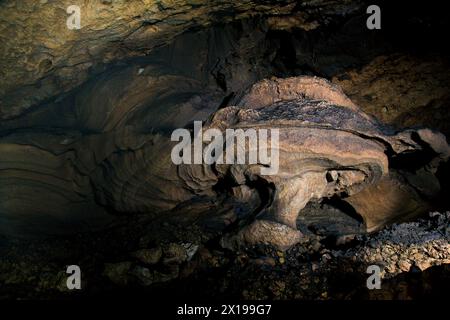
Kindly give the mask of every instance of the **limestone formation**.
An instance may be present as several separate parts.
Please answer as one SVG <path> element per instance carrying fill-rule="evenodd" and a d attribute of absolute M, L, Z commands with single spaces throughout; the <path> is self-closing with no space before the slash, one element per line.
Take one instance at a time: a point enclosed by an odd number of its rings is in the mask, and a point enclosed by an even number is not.
<path fill-rule="evenodd" d="M 444 136 L 426 129 L 410 130 L 395 133 L 384 127 L 362 112 L 337 88 L 322 79 L 303 77 L 260 82 L 253 87 L 242 100 L 240 109 L 232 107 L 218 111 L 214 117 L 212 123 L 228 128 L 273 127 L 280 128 L 280 173 L 274 176 L 262 177 L 269 183 L 275 186 L 272 200 L 258 215 L 257 219 L 270 220 L 270 224 L 258 222 L 240 231 L 238 238 L 248 243 L 268 242 L 285 248 L 300 240 L 299 233 L 296 229 L 296 221 L 299 213 L 309 201 L 336 196 L 346 199 L 363 218 L 368 231 L 373 231 L 396 219 L 405 218 L 425 212 L 429 207 L 424 194 L 420 195 L 417 184 L 405 182 L 405 178 L 391 172 L 392 159 L 397 159 L 407 155 L 414 160 L 414 152 L 419 159 L 425 153 L 429 152 L 429 162 L 421 164 L 427 169 L 430 184 L 434 185 L 439 184 L 433 174 L 440 162 L 449 158 L 450 150 Z M 420 168 L 416 168 L 415 175 L 420 174 Z M 431 197 L 438 195 L 438 188 Z M 286 231 L 286 227 L 292 228 L 290 232 Z"/>
<path fill-rule="evenodd" d="M 208 198 L 217 203 L 224 194 L 217 191 L 217 186 L 221 184 L 226 197 L 245 202 L 254 210 L 240 221 L 238 229 L 225 236 L 223 245 L 270 243 L 284 249 L 302 240 L 302 235 L 296 226 L 297 217 L 308 202 L 337 197 L 346 200 L 364 220 L 368 231 L 373 231 L 387 223 L 424 212 L 439 193 L 439 183 L 435 176 L 436 170 L 450 155 L 450 149 L 443 135 L 427 129 L 405 130 L 397 133 L 383 126 L 360 110 L 336 87 L 325 80 L 311 77 L 264 80 L 251 88 L 238 104 L 218 110 L 205 122 L 205 127 L 218 129 L 279 128 L 279 172 L 274 175 L 263 175 L 260 170 L 263 164 L 173 164 L 170 157 L 174 142 L 165 134 L 144 131 L 139 127 L 120 124 L 112 119 L 121 119 L 124 113 L 129 120 L 138 114 L 140 108 L 113 108 L 108 113 L 107 122 L 93 123 L 100 132 L 33 132 L 21 131 L 1 137 L 0 180 L 0 214 L 2 233 L 14 232 L 23 236 L 57 234 L 108 225 L 117 215 L 144 214 L 157 217 L 169 214 L 179 205 L 192 202 L 199 198 Z M 95 100 L 78 105 L 78 111 L 88 119 L 98 104 Z M 404 161 L 413 161 L 414 165 L 405 171 L 397 170 Z M 370 206 L 360 198 L 370 201 Z"/>

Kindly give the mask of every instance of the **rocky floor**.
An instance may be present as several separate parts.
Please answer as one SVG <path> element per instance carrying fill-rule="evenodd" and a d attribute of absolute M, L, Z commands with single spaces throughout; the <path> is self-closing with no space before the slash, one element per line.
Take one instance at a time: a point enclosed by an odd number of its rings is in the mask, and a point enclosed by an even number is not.
<path fill-rule="evenodd" d="M 186 299 L 294 299 L 413 299 L 440 296 L 450 283 L 450 213 L 434 213 L 425 218 L 412 222 L 393 225 L 375 234 L 336 237 L 310 234 L 305 241 L 283 253 L 269 246 L 245 248 L 238 252 L 222 249 L 213 233 L 202 233 L 195 225 L 178 231 L 168 224 L 161 227 L 173 231 L 173 242 L 154 243 L 151 235 L 143 233 L 146 228 L 122 227 L 96 238 L 84 236 L 74 239 L 62 239 L 25 245 L 18 241 L 1 241 L 0 282 L 0 298 L 5 299 L 56 299 L 120 297 L 140 297 L 153 296 Z M 79 264 L 82 271 L 82 290 L 67 291 L 65 267 L 70 264 Z M 374 264 L 381 267 L 381 290 L 367 290 L 367 266 Z M 181 241 L 182 236 L 191 241 Z"/>

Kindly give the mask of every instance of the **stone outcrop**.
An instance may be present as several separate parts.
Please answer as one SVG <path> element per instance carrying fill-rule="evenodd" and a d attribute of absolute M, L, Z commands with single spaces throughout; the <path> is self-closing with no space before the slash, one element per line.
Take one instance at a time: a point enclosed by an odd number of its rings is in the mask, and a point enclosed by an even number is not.
<path fill-rule="evenodd" d="M 231 107 L 217 111 L 211 123 L 228 128 L 280 128 L 280 171 L 276 176 L 262 177 L 275 187 L 274 195 L 269 205 L 258 215 L 258 219 L 269 220 L 271 223 L 258 221 L 241 231 L 238 237 L 248 243 L 256 243 L 262 240 L 285 248 L 300 240 L 299 232 L 296 228 L 296 221 L 299 213 L 309 201 L 338 196 L 346 199 L 363 218 L 368 231 L 374 231 L 396 219 L 409 217 L 425 212 L 428 208 L 426 195 L 416 191 L 419 187 L 411 178 L 409 183 L 403 176 L 391 172 L 392 161 L 406 154 L 410 156 L 415 153 L 420 157 L 425 153 L 430 152 L 426 170 L 431 185 L 439 185 L 437 178 L 433 176 L 439 163 L 448 159 L 450 151 L 444 136 L 426 129 L 410 130 L 395 133 L 365 114 L 338 89 L 323 79 L 300 77 L 261 82 L 252 87 L 242 100 L 240 109 Z M 420 174 L 420 167 L 412 175 Z M 431 198 L 438 195 L 436 188 Z M 285 229 L 290 226 L 290 232 Z"/>

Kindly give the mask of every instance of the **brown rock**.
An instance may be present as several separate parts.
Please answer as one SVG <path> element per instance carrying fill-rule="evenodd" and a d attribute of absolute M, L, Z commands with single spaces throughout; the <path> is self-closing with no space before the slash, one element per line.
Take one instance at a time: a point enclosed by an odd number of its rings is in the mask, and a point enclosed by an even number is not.
<path fill-rule="evenodd" d="M 423 259 L 415 262 L 416 266 L 422 271 L 423 271 L 429 268 L 433 265 L 432 261 L 427 259 Z"/>
<path fill-rule="evenodd" d="M 186 250 L 183 246 L 176 243 L 170 243 L 170 244 L 165 247 L 164 246 L 163 255 L 163 264 L 180 264 L 185 261 L 187 260 L 187 254 Z"/>
<path fill-rule="evenodd" d="M 299 242 L 302 235 L 298 230 L 294 229 L 282 224 L 270 221 L 264 220 L 257 220 L 249 226 L 243 229 L 240 233 L 241 241 L 251 245 L 261 243 L 274 245 L 279 248 L 285 250 L 289 248 L 294 244 Z"/>
<path fill-rule="evenodd" d="M 129 262 L 120 262 L 118 263 L 109 263 L 105 264 L 104 273 L 105 276 L 109 278 L 112 282 L 118 285 L 125 285 L 128 283 L 129 279 L 128 274 L 133 263 Z"/>
<path fill-rule="evenodd" d="M 94 135 L 79 136 L 75 139 L 48 134 L 36 135 L 19 134 L 3 137 L 0 146 L 0 194 L 8 195 L 8 201 L 0 202 L 0 212 L 7 212 L 13 223 L 26 222 L 14 217 L 34 214 L 38 223 L 51 231 L 51 221 L 67 221 L 70 226 L 71 219 L 51 219 L 62 212 L 76 220 L 88 216 L 91 223 L 108 216 L 105 207 L 124 213 L 164 213 L 172 210 L 182 203 L 188 207 L 191 200 L 199 196 L 215 199 L 218 195 L 215 189 L 220 179 L 231 178 L 236 184 L 230 199 L 243 202 L 249 211 L 262 207 L 255 222 L 248 221 L 234 239 L 245 244 L 268 243 L 286 249 L 303 239 L 296 227 L 297 216 L 308 202 L 343 195 L 349 196 L 348 201 L 365 220 L 368 229 L 372 230 L 394 220 L 420 213 L 427 208 L 427 201 L 413 191 L 411 186 L 420 187 L 412 176 L 405 177 L 389 170 L 390 157 L 401 158 L 405 153 L 409 158 L 427 146 L 430 151 L 430 162 L 425 164 L 431 184 L 438 165 L 450 157 L 450 148 L 442 135 L 425 129 L 390 132 L 360 110 L 337 88 L 324 80 L 310 77 L 266 80 L 255 85 L 237 106 L 219 109 L 205 124 L 203 129 L 279 129 L 279 144 L 274 152 L 278 152 L 278 171 L 272 175 L 262 174 L 264 164 L 260 161 L 254 164 L 175 165 L 171 160 L 171 149 L 176 144 L 160 134 L 145 133 L 131 126 L 122 125 L 120 119 L 129 114 L 133 102 L 120 103 L 107 118 L 105 131 Z M 173 243 L 164 253 L 164 263 L 180 263 L 186 260 L 185 249 Z M 268 195 L 265 204 L 249 190 L 248 184 L 256 180 Z M 45 204 L 37 213 L 34 203 L 42 200 L 41 193 L 46 192 Z M 81 103 L 79 113 L 85 112 L 88 120 L 93 111 Z M 257 151 L 258 146 L 249 144 L 244 152 Z M 427 188 L 427 184 L 420 188 L 434 190 L 426 196 L 432 197 L 440 189 Z M 92 127 L 104 123 L 93 116 Z M 19 191 L 11 195 L 10 183 Z M 11 226 L 5 223 L 0 228 L 12 230 Z M 366 198 L 376 204 L 366 207 Z M 55 225 L 52 229 L 63 230 Z"/>
<path fill-rule="evenodd" d="M 410 269 L 412 265 L 408 260 L 403 260 L 405 259 L 401 260 L 397 263 L 400 269 L 404 272 L 409 272 Z"/>
<path fill-rule="evenodd" d="M 155 248 L 147 249 L 141 249 L 132 253 L 131 256 L 137 259 L 143 263 L 148 265 L 152 265 L 156 264 L 160 261 L 162 254 L 162 250 L 159 246 Z"/>

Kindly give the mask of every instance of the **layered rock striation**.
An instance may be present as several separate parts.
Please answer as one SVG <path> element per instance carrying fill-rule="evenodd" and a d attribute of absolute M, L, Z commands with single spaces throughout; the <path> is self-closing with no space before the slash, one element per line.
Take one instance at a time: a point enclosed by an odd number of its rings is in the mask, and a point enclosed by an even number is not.
<path fill-rule="evenodd" d="M 106 227 L 117 215 L 146 214 L 157 217 L 167 214 L 181 205 L 206 197 L 216 204 L 226 198 L 245 203 L 252 208 L 240 223 L 237 231 L 224 237 L 224 244 L 233 246 L 239 244 L 269 243 L 286 249 L 303 239 L 296 226 L 297 217 L 308 202 L 337 198 L 348 203 L 363 219 L 367 231 L 376 230 L 389 223 L 428 211 L 434 199 L 440 195 L 439 182 L 435 175 L 439 167 L 450 156 L 450 149 L 443 135 L 427 129 L 404 130 L 396 133 L 364 113 L 342 93 L 340 89 L 325 80 L 314 77 L 295 77 L 293 78 L 265 80 L 256 84 L 245 94 L 237 105 L 219 109 L 205 123 L 205 129 L 279 129 L 279 170 L 273 175 L 261 174 L 264 163 L 242 164 L 174 164 L 171 158 L 171 151 L 175 144 L 168 135 L 160 132 L 145 132 L 137 120 L 126 124 L 113 121 L 120 118 L 137 119 L 139 108 L 125 108 L 127 103 L 121 103 L 107 113 L 107 122 L 93 122 L 92 126 L 109 127 L 102 132 L 38 131 L 18 130 L 1 138 L 0 185 L 2 233 L 12 233 L 26 236 L 58 234 L 89 228 Z M 78 113 L 89 119 L 98 103 L 94 98 L 78 105 Z M 404 162 L 412 164 L 405 169 Z"/>

